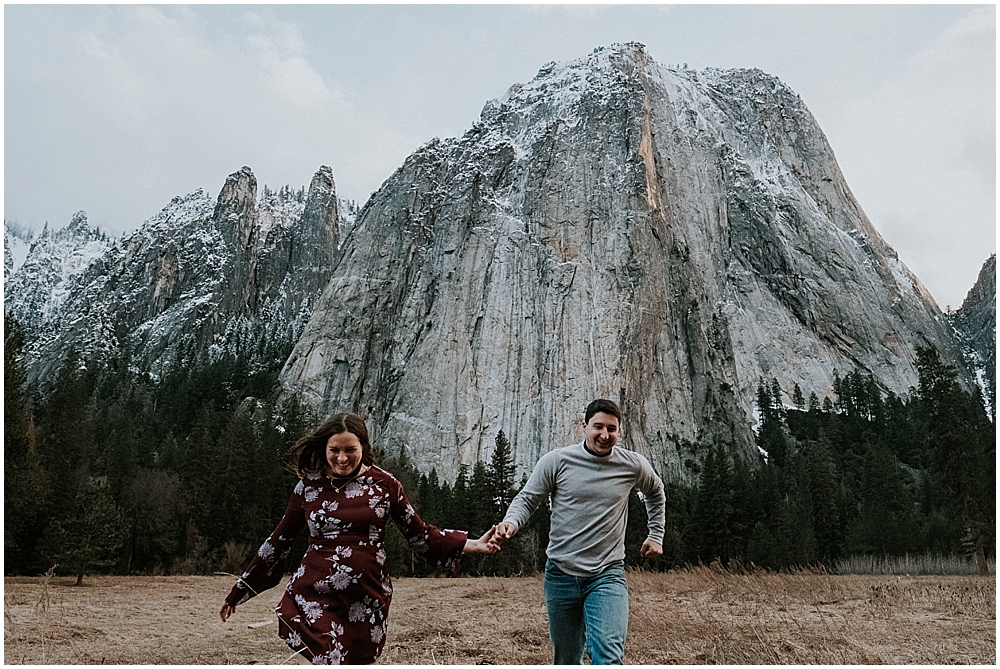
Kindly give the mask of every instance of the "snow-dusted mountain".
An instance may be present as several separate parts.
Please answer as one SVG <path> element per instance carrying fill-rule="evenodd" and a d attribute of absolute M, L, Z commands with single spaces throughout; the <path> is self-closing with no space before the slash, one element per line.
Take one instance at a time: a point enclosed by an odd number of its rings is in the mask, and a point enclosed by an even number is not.
<path fill-rule="evenodd" d="M 972 370 L 979 385 L 989 410 L 995 413 L 996 401 L 996 257 L 994 253 L 985 261 L 975 284 L 966 297 L 962 305 L 950 318 L 962 342 L 968 364 Z"/>
<path fill-rule="evenodd" d="M 833 374 L 866 370 L 901 395 L 917 384 L 914 345 L 933 343 L 949 363 L 963 360 L 951 327 L 918 280 L 877 233 L 852 195 L 821 130 L 801 99 L 780 81 L 757 70 L 686 70 L 660 66 L 637 43 L 604 48 L 576 61 L 545 65 L 533 80 L 485 106 L 480 120 L 461 138 L 430 142 L 409 157 L 362 209 L 355 228 L 343 243 L 341 260 L 282 372 L 281 382 L 323 413 L 349 407 L 366 414 L 384 449 L 407 446 L 420 466 L 452 476 L 459 464 L 488 458 L 498 429 L 511 437 L 519 470 L 527 472 L 542 453 L 578 439 L 583 408 L 594 397 L 612 397 L 625 408 L 625 445 L 644 453 L 672 480 L 694 476 L 684 461 L 698 460 L 703 446 L 718 441 L 749 457 L 753 452 L 752 415 L 758 380 L 775 377 L 788 395 L 796 382 L 804 392 L 833 397 Z"/>
<path fill-rule="evenodd" d="M 28 255 L 34 236 L 32 232 L 14 223 L 4 220 L 4 277 L 5 281 L 22 266 Z"/>
<path fill-rule="evenodd" d="M 430 141 L 410 156 L 358 212 L 337 198 L 331 169 L 321 168 L 306 191 L 259 192 L 249 167 L 230 175 L 215 202 L 200 191 L 175 199 L 136 232 L 112 243 L 87 231 L 84 218 L 54 235 L 44 232 L 5 283 L 5 309 L 30 324 L 29 379 L 48 379 L 70 349 L 96 361 L 123 354 L 155 373 L 184 356 L 229 352 L 255 361 L 287 358 L 280 378 L 286 395 L 295 394 L 322 413 L 353 409 L 364 414 L 379 445 L 390 453 L 405 445 L 420 468 L 452 477 L 460 464 L 488 458 L 499 429 L 511 437 L 518 469 L 527 472 L 542 453 L 577 439 L 584 405 L 598 395 L 617 399 L 626 411 L 625 445 L 646 454 L 669 480 L 690 479 L 705 445 L 718 441 L 747 456 L 755 453 L 751 426 L 758 381 L 775 377 L 787 395 L 797 383 L 804 393 L 833 397 L 833 377 L 857 370 L 870 373 L 899 395 L 917 385 L 914 346 L 931 344 L 973 384 L 956 330 L 871 224 L 848 188 L 825 137 L 801 99 L 780 81 L 757 70 L 691 70 L 659 66 L 638 43 L 598 49 L 583 59 L 544 66 L 533 80 L 486 104 L 480 120 L 461 138 Z M 73 242 L 62 253 L 42 243 L 72 229 Z"/>
<path fill-rule="evenodd" d="M 111 245 L 105 233 L 89 225 L 85 213 L 81 211 L 76 213 L 65 228 L 52 233 L 47 224 L 35 240 L 25 240 L 29 235 L 19 231 L 8 231 L 5 226 L 5 312 L 13 315 L 32 331 L 54 319 L 62 306 L 92 262 L 102 256 Z M 25 250 L 25 241 L 30 241 L 30 246 Z"/>
<path fill-rule="evenodd" d="M 228 178 L 215 202 L 200 190 L 175 199 L 134 233 L 112 243 L 86 226 L 86 217 L 79 213 L 65 230 L 50 235 L 46 230 L 33 245 L 23 266 L 5 283 L 5 311 L 26 323 L 30 335 L 29 380 L 48 379 L 71 349 L 86 359 L 99 361 L 127 353 L 134 364 L 158 372 L 171 361 L 196 354 L 227 351 L 253 359 L 284 354 L 299 333 L 334 265 L 342 229 L 350 228 L 351 207 L 338 202 L 331 169 L 323 166 L 315 175 L 307 192 L 285 188 L 258 196 L 256 178 L 246 166 Z"/>

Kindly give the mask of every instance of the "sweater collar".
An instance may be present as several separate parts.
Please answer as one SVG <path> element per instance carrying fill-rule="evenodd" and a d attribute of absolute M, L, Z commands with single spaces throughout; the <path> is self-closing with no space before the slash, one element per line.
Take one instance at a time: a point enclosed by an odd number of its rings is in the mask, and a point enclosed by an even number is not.
<path fill-rule="evenodd" d="M 585 452 L 594 457 L 603 460 L 609 458 L 614 451 L 614 447 L 607 453 L 602 455 L 595 452 L 589 449 L 587 445 L 585 439 L 581 444 Z"/>

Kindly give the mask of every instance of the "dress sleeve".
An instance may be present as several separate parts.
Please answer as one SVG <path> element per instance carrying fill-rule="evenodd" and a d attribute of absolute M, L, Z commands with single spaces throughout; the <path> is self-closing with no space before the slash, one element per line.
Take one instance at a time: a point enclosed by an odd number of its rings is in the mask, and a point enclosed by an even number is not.
<path fill-rule="evenodd" d="M 290 551 L 292 542 L 305 523 L 305 516 L 302 502 L 304 485 L 300 480 L 295 488 L 284 515 L 271 535 L 264 542 L 225 600 L 233 608 L 279 583 L 284 573 L 284 561 Z"/>
<path fill-rule="evenodd" d="M 468 537 L 467 532 L 455 530 L 441 530 L 433 525 L 424 523 L 409 502 L 402 486 L 397 480 L 393 479 L 394 484 L 390 493 L 390 515 L 407 541 L 410 548 L 431 565 L 442 568 L 456 575 L 460 570 L 464 547 Z"/>

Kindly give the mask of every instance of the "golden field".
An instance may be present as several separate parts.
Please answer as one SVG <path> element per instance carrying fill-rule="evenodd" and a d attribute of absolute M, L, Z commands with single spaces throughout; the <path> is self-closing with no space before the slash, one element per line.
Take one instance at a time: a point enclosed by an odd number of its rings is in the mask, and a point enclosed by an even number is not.
<path fill-rule="evenodd" d="M 776 574 L 764 572 L 737 574 L 703 567 L 662 573 L 628 572 L 631 612 L 625 662 L 633 664 L 996 664 L 996 577 L 946 576 L 840 576 L 817 573 Z M 277 636 L 273 608 L 282 591 L 278 587 L 241 606 L 227 624 L 220 621 L 217 613 L 234 580 L 228 577 L 89 577 L 77 588 L 74 578 L 9 577 L 4 580 L 4 659 L 6 664 L 294 664 L 291 652 Z M 397 578 L 382 664 L 546 664 L 551 661 L 541 575 L 519 578 Z"/>

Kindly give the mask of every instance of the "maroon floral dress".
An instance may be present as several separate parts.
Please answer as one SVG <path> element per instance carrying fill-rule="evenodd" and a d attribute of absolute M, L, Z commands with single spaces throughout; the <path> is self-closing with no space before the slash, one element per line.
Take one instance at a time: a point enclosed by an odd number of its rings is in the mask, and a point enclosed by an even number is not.
<path fill-rule="evenodd" d="M 384 470 L 374 467 L 347 483 L 337 483 L 325 474 L 312 473 L 298 483 L 283 517 L 225 600 L 233 607 L 276 585 L 283 577 L 284 560 L 297 533 L 307 524 L 310 544 L 276 608 L 280 635 L 292 649 L 317 664 L 369 664 L 376 661 L 383 649 L 392 590 L 384 544 L 386 524 L 390 516 L 402 532 L 412 549 L 433 565 L 458 573 L 467 536 L 466 532 L 440 529 L 422 522 L 408 502 L 400 482 Z"/>

